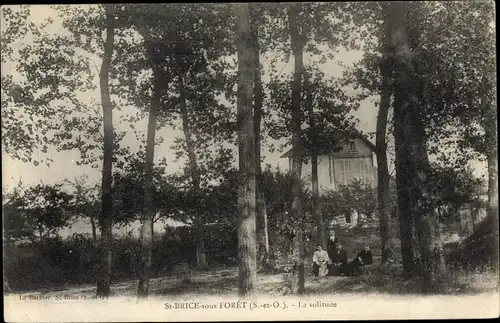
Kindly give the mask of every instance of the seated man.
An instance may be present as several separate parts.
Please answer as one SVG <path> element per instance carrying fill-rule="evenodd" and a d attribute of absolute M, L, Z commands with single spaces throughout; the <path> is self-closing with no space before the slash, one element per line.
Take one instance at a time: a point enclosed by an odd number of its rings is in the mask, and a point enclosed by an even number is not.
<path fill-rule="evenodd" d="M 358 252 L 357 256 L 351 261 L 347 267 L 347 274 L 348 276 L 352 276 L 361 274 L 361 270 L 362 266 L 367 265 L 371 265 L 373 262 L 373 258 L 370 247 L 369 245 L 366 245 L 362 251 Z"/>
<path fill-rule="evenodd" d="M 321 244 L 318 244 L 313 256 L 313 274 L 316 278 L 318 276 L 323 277 L 324 275 L 325 277 L 328 272 L 328 268 L 327 267 L 330 262 L 330 260 L 327 252 L 323 249 Z"/>
<path fill-rule="evenodd" d="M 357 254 L 357 257 L 360 258 L 361 261 L 363 265 L 369 265 L 373 264 L 373 258 L 371 250 L 369 245 L 365 245 L 364 249 Z"/>
<path fill-rule="evenodd" d="M 330 256 L 329 254 L 331 261 L 331 265 L 329 269 L 329 273 L 332 275 L 345 275 L 346 273 L 347 257 L 347 253 L 342 249 L 342 245 L 339 243 L 337 243 L 335 250 Z"/>

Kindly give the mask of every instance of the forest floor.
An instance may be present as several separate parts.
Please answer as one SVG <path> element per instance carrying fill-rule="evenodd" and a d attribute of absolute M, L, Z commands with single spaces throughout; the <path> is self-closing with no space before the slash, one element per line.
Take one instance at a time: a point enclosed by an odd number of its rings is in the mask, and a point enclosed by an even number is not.
<path fill-rule="evenodd" d="M 393 265 L 383 268 L 372 267 L 366 269 L 364 275 L 353 277 L 322 277 L 318 279 L 306 274 L 305 285 L 305 295 L 359 294 L 415 295 L 419 293 L 420 282 L 413 280 L 402 280 L 398 273 L 400 269 L 398 265 Z M 169 276 L 150 279 L 150 295 L 154 297 L 166 297 L 173 296 L 185 299 L 195 296 L 229 296 L 237 295 L 238 287 L 238 267 L 228 267 L 199 271 L 193 270 L 188 280 L 185 276 Z M 480 293 L 498 293 L 498 273 L 487 271 L 470 273 L 462 272 L 450 272 L 449 277 L 441 293 L 443 295 L 468 295 Z M 258 295 L 273 296 L 279 296 L 289 294 L 283 274 L 257 274 Z M 60 296 L 92 297 L 95 293 L 95 285 L 80 285 L 54 289 L 20 293 L 14 292 L 10 295 L 24 295 L 43 296 L 53 298 Z M 116 297 L 135 297 L 137 289 L 137 280 L 130 280 L 113 284 L 111 288 L 112 295 Z"/>
<path fill-rule="evenodd" d="M 358 294 L 415 295 L 421 294 L 421 282 L 419 278 L 404 280 L 402 276 L 402 266 L 400 262 L 395 262 L 382 267 L 377 267 L 380 260 L 380 247 L 376 229 L 343 230 L 338 232 L 339 237 L 349 255 L 353 255 L 366 244 L 371 244 L 374 255 L 374 264 L 364 269 L 363 275 L 352 277 L 324 277 L 318 278 L 312 277 L 310 260 L 306 261 L 305 276 L 305 295 Z M 215 267 L 203 271 L 191 270 L 189 275 L 181 274 L 151 278 L 149 285 L 150 295 L 154 297 L 165 297 L 188 298 L 192 296 L 209 296 L 217 295 L 230 297 L 238 294 L 238 269 L 236 265 L 232 267 Z M 483 293 L 497 293 L 499 289 L 498 270 L 477 270 L 473 272 L 457 269 L 449 269 L 444 283 L 439 294 L 444 295 L 469 295 Z M 97 292 L 94 284 L 46 288 L 27 292 L 13 292 L 9 295 L 42 296 L 53 298 L 64 296 L 92 297 Z M 282 273 L 276 274 L 258 273 L 257 278 L 258 295 L 267 296 L 283 296 L 289 294 L 290 279 Z M 137 279 L 115 282 L 111 287 L 111 294 L 116 297 L 135 297 L 137 290 Z M 395 239 L 394 258 L 399 259 L 399 240 Z"/>

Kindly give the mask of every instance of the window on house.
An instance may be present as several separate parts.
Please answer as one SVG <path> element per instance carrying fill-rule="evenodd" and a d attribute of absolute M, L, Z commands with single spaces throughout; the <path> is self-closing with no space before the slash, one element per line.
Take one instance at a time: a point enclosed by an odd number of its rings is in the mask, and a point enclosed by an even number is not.
<path fill-rule="evenodd" d="M 360 179 L 365 182 L 368 182 L 369 180 L 369 172 L 367 160 L 363 159 L 362 159 L 358 162 L 360 162 Z"/>
<path fill-rule="evenodd" d="M 348 159 L 341 159 L 339 160 L 340 170 L 340 174 L 339 183 L 342 185 L 346 185 L 349 183 L 350 173 L 350 164 Z"/>
<path fill-rule="evenodd" d="M 359 180 L 360 178 L 361 165 L 360 164 L 358 159 L 352 159 L 351 164 L 351 178 L 355 178 Z"/>
<path fill-rule="evenodd" d="M 355 143 L 354 141 L 350 141 L 349 144 L 349 151 L 354 152 L 352 151 L 356 151 L 355 147 Z"/>

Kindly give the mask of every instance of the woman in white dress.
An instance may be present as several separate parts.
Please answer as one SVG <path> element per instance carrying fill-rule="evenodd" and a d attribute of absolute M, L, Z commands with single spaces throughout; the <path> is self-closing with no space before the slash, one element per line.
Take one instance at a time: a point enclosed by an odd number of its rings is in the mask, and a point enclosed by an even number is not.
<path fill-rule="evenodd" d="M 313 258 L 313 275 L 317 277 L 322 277 L 327 275 L 328 273 L 328 265 L 330 264 L 330 260 L 327 251 L 323 250 L 322 245 L 318 244 L 314 253 Z"/>

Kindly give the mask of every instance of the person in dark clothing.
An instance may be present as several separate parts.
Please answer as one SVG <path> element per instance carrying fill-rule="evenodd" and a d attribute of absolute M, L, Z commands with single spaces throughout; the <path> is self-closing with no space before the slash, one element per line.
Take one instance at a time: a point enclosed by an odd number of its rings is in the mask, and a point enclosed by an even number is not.
<path fill-rule="evenodd" d="M 371 265 L 373 262 L 373 258 L 370 247 L 369 245 L 366 245 L 362 251 L 358 252 L 356 256 L 348 265 L 346 270 L 346 274 L 349 276 L 360 275 L 362 272 L 361 268 L 366 265 Z"/>
<path fill-rule="evenodd" d="M 342 249 L 342 245 L 338 242 L 336 245 L 335 251 L 330 255 L 331 264 L 329 272 L 332 275 L 345 275 L 346 273 L 347 257 L 347 253 Z"/>
<path fill-rule="evenodd" d="M 336 251 L 336 246 L 339 242 L 335 235 L 333 231 L 330 231 L 330 236 L 327 243 L 327 251 L 330 258 L 330 260 L 332 256 Z"/>
<path fill-rule="evenodd" d="M 357 254 L 357 257 L 360 258 L 361 261 L 363 265 L 369 265 L 373 264 L 373 257 L 370 246 L 369 245 L 365 245 L 364 249 Z"/>

